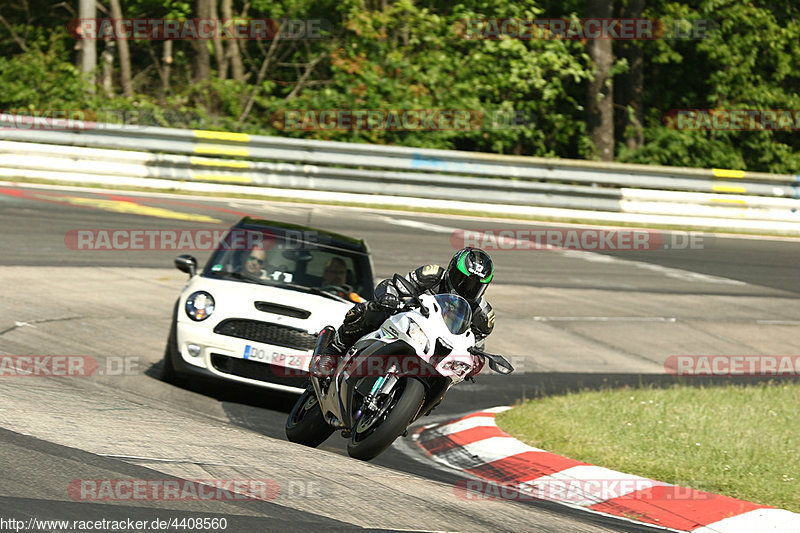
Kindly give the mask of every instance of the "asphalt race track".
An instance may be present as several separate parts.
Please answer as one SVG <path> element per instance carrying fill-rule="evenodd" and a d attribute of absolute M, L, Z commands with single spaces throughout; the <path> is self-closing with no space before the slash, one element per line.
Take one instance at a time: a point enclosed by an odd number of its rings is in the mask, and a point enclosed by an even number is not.
<path fill-rule="evenodd" d="M 131 372 L 81 378 L 0 377 L 0 515 L 23 519 L 88 520 L 226 518 L 228 531 L 288 530 L 517 531 L 587 532 L 656 530 L 543 502 L 461 500 L 453 489 L 460 475 L 436 467 L 405 439 L 368 465 L 347 458 L 343 440 L 335 434 L 317 451 L 286 442 L 282 425 L 294 398 L 243 387 L 195 384 L 182 388 L 164 384 L 154 377 L 163 352 L 173 303 L 187 277 L 172 267 L 176 251 L 88 250 L 69 248 L 64 235 L 75 229 L 222 229 L 246 215 L 311 225 L 367 239 L 379 279 L 430 262 L 444 263 L 464 242 L 458 230 L 498 232 L 556 231 L 550 225 L 297 204 L 61 189 L 0 184 L 0 279 L 3 285 L 0 320 L 0 355 L 80 355 L 93 357 L 110 368 L 121 359 L 132 363 Z M 797 327 L 800 323 L 800 241 L 696 235 L 690 248 L 685 234 L 659 234 L 659 249 L 594 251 L 509 249 L 490 250 L 498 270 L 487 295 L 497 311 L 497 326 L 486 348 L 510 356 L 519 372 L 506 377 L 487 375 L 455 388 L 425 424 L 466 412 L 584 386 L 665 381 L 664 362 L 671 355 L 798 354 L 800 349 Z M 86 501 L 69 488 L 83 480 L 125 478 L 156 480 L 259 479 L 281 489 L 270 501 Z M 195 253 L 202 265 L 210 252 Z"/>

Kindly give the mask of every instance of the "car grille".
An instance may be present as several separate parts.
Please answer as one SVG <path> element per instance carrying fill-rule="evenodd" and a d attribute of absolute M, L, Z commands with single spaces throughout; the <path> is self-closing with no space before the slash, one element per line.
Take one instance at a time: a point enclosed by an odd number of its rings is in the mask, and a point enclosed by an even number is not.
<path fill-rule="evenodd" d="M 225 319 L 214 328 L 214 332 L 223 335 L 240 338 L 262 343 L 300 350 L 311 350 L 316 346 L 317 336 L 296 328 L 270 323 L 247 319 Z"/>
<path fill-rule="evenodd" d="M 214 353 L 211 353 L 211 364 L 219 372 L 253 380 L 303 388 L 307 385 L 307 373 L 293 370 L 289 371 L 297 376 L 278 375 L 274 372 L 271 364 L 236 358 Z"/>

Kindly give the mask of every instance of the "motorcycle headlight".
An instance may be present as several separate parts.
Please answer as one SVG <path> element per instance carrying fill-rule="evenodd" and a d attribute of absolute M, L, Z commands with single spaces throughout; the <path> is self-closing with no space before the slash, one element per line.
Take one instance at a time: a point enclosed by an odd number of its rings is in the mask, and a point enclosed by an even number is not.
<path fill-rule="evenodd" d="M 456 375 L 462 376 L 468 372 L 471 367 L 468 363 L 461 361 L 449 361 L 443 365 L 443 369 L 453 371 Z"/>
<path fill-rule="evenodd" d="M 186 314 L 194 321 L 202 321 L 209 317 L 214 312 L 215 303 L 213 297 L 208 293 L 204 291 L 198 291 L 191 294 L 186 300 L 185 309 Z"/>
<path fill-rule="evenodd" d="M 428 337 L 414 320 L 409 320 L 409 325 L 406 333 L 407 333 L 410 338 L 421 346 L 424 346 L 424 351 L 427 352 L 430 346 Z"/>

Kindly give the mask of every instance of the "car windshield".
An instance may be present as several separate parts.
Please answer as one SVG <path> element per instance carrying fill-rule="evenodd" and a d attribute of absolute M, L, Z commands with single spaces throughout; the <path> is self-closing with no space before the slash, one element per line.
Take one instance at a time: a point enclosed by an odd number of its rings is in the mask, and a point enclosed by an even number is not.
<path fill-rule="evenodd" d="M 234 228 L 222 241 L 206 265 L 203 276 L 230 279 L 236 281 L 280 286 L 298 290 L 307 289 L 311 292 L 321 290 L 349 300 L 351 292 L 365 299 L 373 298 L 373 278 L 369 259 L 366 254 L 337 247 L 333 243 L 310 240 L 306 241 L 296 234 L 284 234 L 263 229 Z"/>
<path fill-rule="evenodd" d="M 434 297 L 442 310 L 442 316 L 446 326 L 450 332 L 456 335 L 460 335 L 466 332 L 470 328 L 472 316 L 471 309 L 467 301 L 461 296 L 450 294 L 439 294 Z"/>

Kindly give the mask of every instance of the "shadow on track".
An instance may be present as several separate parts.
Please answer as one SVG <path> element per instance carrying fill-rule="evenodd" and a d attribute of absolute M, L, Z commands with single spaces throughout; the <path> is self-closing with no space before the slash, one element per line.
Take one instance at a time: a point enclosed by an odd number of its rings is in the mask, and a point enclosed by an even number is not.
<path fill-rule="evenodd" d="M 190 380 L 182 380 L 179 384 L 173 385 L 188 391 L 203 395 L 214 399 L 222 403 L 240 404 L 275 411 L 283 412 L 288 414 L 298 398 L 297 394 L 266 389 L 241 383 L 227 382 L 220 380 L 216 381 L 194 378 Z M 160 366 L 164 363 L 160 361 L 150 366 L 144 374 L 159 381 Z"/>

